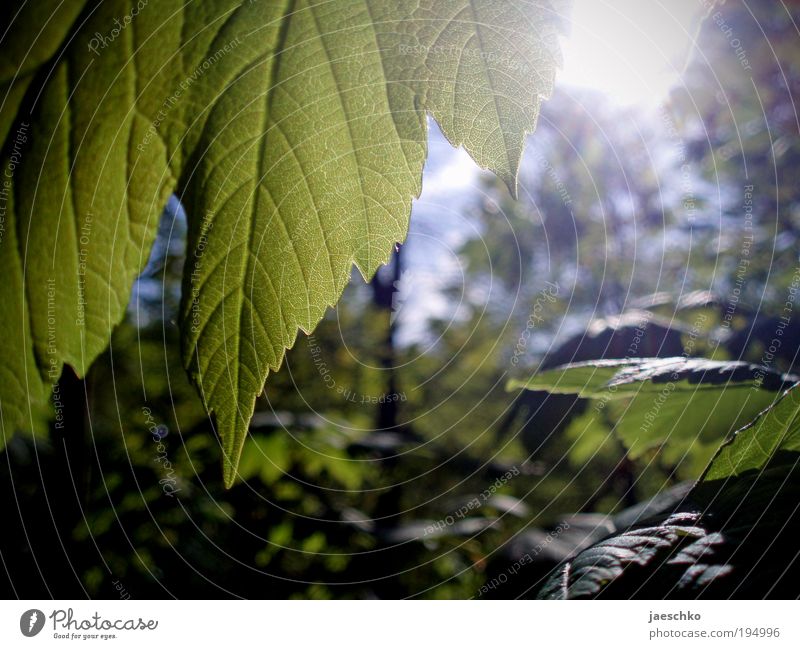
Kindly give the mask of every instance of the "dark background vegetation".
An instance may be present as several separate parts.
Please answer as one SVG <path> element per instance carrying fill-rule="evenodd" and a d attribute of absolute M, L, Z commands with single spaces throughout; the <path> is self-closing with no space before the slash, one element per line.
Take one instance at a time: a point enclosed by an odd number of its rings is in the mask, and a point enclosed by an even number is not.
<path fill-rule="evenodd" d="M 795 103 L 800 88 L 799 9 L 796 4 L 730 1 L 721 11 L 747 51 L 748 71 L 715 21 L 703 22 L 697 53 L 684 74 L 685 82 L 657 112 L 621 108 L 588 92 L 558 91 L 547 103 L 526 155 L 517 203 L 488 175 L 465 203 L 464 215 L 474 227 L 452 245 L 456 274 L 419 269 L 425 223 L 370 284 L 354 278 L 335 312 L 331 311 L 311 338 L 301 335 L 281 371 L 270 377 L 256 411 L 237 486 L 223 490 L 218 439 L 180 365 L 176 315 L 183 258 L 183 219 L 178 199 L 168 205 L 151 261 L 134 289 L 128 317 L 84 382 L 67 373 L 61 379 L 66 426 L 10 439 L 0 461 L 2 594 L 7 597 L 133 597 L 372 598 L 533 596 L 547 572 L 596 531 L 613 529 L 615 515 L 672 488 L 672 498 L 699 473 L 693 463 L 676 463 L 657 449 L 633 461 L 612 434 L 584 444 L 574 424 L 587 405 L 573 398 L 504 391 L 506 379 L 565 362 L 626 356 L 643 309 L 651 314 L 639 356 L 679 356 L 699 312 L 706 316 L 695 354 L 760 362 L 798 264 L 800 229 L 800 131 Z M 800 320 L 792 320 L 774 368 L 796 370 Z M 516 575 L 507 570 L 534 549 L 534 561 Z M 754 186 L 752 220 L 744 214 L 747 185 Z M 753 242 L 746 267 L 740 263 L 749 240 Z"/>

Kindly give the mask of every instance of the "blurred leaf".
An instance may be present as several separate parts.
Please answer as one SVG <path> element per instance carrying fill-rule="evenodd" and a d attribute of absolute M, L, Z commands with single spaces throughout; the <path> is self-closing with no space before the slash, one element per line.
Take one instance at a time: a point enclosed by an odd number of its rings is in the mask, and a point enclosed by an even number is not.
<path fill-rule="evenodd" d="M 671 464 L 685 464 L 697 475 L 725 435 L 749 422 L 757 414 L 774 402 L 777 392 L 792 384 L 797 377 L 781 374 L 762 367 L 741 362 L 713 360 L 682 358 L 593 361 L 568 365 L 538 373 L 527 381 L 513 380 L 508 383 L 508 390 L 519 388 L 547 391 L 558 394 L 574 394 L 596 400 L 591 409 L 580 418 L 580 430 L 571 427 L 571 436 L 579 440 L 579 457 L 586 457 L 593 445 L 598 445 L 605 428 L 596 424 L 609 417 L 616 433 L 635 459 L 651 448 L 661 445 L 664 459 Z"/>
<path fill-rule="evenodd" d="M 304 455 L 303 466 L 308 475 L 316 478 L 325 475 L 332 480 L 335 484 L 343 486 L 346 490 L 357 490 L 362 486 L 366 473 L 370 468 L 370 463 L 349 458 L 346 453 L 336 448 L 327 447 L 319 450 L 307 450 Z"/>
<path fill-rule="evenodd" d="M 620 315 L 591 320 L 585 331 L 573 336 L 554 349 L 549 350 L 542 362 L 541 369 L 548 369 L 567 364 L 574 364 L 585 361 L 595 361 L 603 359 L 636 358 L 666 358 L 680 355 L 684 349 L 682 334 L 687 333 L 675 321 L 657 317 L 652 312 L 633 309 L 626 311 Z"/>
<path fill-rule="evenodd" d="M 797 597 L 799 592 L 800 563 L 796 548 L 796 538 L 800 530 L 798 470 L 800 455 L 786 452 L 775 466 L 763 472 L 751 471 L 733 479 L 704 482 L 697 485 L 677 507 L 678 511 L 646 524 L 637 525 L 597 543 L 568 560 L 552 573 L 539 593 L 539 597 L 547 599 L 596 598 L 730 598 Z"/>
<path fill-rule="evenodd" d="M 708 333 L 719 324 L 720 314 L 724 308 L 718 296 L 708 290 L 698 290 L 676 296 L 665 292 L 650 295 L 632 301 L 630 307 L 642 309 L 668 320 L 673 326 L 678 323 L 684 326 L 694 328 L 701 333 Z"/>
<path fill-rule="evenodd" d="M 696 358 L 672 357 L 673 358 L 614 359 L 589 361 L 567 365 L 537 373 L 529 380 L 511 379 L 506 386 L 509 391 L 517 389 L 542 390 L 557 394 L 576 394 L 585 398 L 601 398 L 618 399 L 661 392 L 665 385 L 673 385 L 675 391 L 695 392 L 701 390 L 739 389 L 757 387 L 774 391 L 787 387 L 798 378 L 779 373 L 762 366 L 736 361 L 714 361 Z"/>
<path fill-rule="evenodd" d="M 240 476 L 244 481 L 258 475 L 265 486 L 269 486 L 282 477 L 288 470 L 291 464 L 291 458 L 289 446 L 290 437 L 286 435 L 257 435 L 253 434 L 247 441 L 243 450 L 239 471 Z"/>
<path fill-rule="evenodd" d="M 567 599 L 594 598 L 610 586 L 619 586 L 617 582 L 626 570 L 629 578 L 632 571 L 638 570 L 644 572 L 651 568 L 651 564 L 661 564 L 673 567 L 678 581 L 681 574 L 686 572 L 686 561 L 678 561 L 679 550 L 683 549 L 686 557 L 693 553 L 692 546 L 699 543 L 707 545 L 717 540 L 699 525 L 699 514 L 676 514 L 669 517 L 662 525 L 631 530 L 600 542 L 583 551 L 552 575 L 539 594 L 542 599 Z M 632 590 L 631 596 L 639 594 Z"/>

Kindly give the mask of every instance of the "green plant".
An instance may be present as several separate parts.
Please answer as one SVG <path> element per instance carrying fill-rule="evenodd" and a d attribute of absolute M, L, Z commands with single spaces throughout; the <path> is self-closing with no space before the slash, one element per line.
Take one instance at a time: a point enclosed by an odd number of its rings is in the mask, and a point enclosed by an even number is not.
<path fill-rule="evenodd" d="M 800 418 L 800 391 L 795 378 L 745 363 L 680 358 L 602 361 L 575 364 L 540 373 L 527 381 L 513 381 L 510 386 L 579 394 L 594 399 L 619 400 L 627 405 L 617 411 L 614 427 L 624 443 L 674 444 L 685 453 L 698 453 L 696 438 L 710 424 L 714 437 L 726 436 L 695 486 L 681 501 L 605 538 L 569 558 L 553 572 L 539 592 L 539 597 L 553 599 L 608 597 L 769 597 L 791 592 L 798 566 L 765 559 L 772 553 L 787 557 L 795 552 L 793 539 L 800 526 L 797 503 Z M 642 436 L 646 407 L 655 423 L 654 435 Z M 664 386 L 672 386 L 661 402 L 663 408 L 653 412 L 653 395 L 663 395 Z M 770 401 L 754 419 L 748 408 L 761 404 L 760 398 Z M 751 423 L 725 436 L 743 416 Z M 641 437 L 630 437 L 634 426 Z"/>
<path fill-rule="evenodd" d="M 17 428 L 34 428 L 65 365 L 83 377 L 122 318 L 132 284 L 148 258 L 159 216 L 170 194 L 176 193 L 188 211 L 189 241 L 181 307 L 183 359 L 209 413 L 214 413 L 224 447 L 224 483 L 232 485 L 257 396 L 300 331 L 312 332 L 327 308 L 337 302 L 354 265 L 368 278 L 406 235 L 411 200 L 419 194 L 426 149 L 427 115 L 436 119 L 451 142 L 463 146 L 481 166 L 493 169 L 514 193 L 524 136 L 534 128 L 541 98 L 550 92 L 558 59 L 558 37 L 567 1 L 533 0 L 515 3 L 426 0 L 420 2 L 276 2 L 241 0 L 188 4 L 178 1 L 48 2 L 22 4 L 3 40 L 0 81 L 5 97 L 0 115 L 3 150 L 5 236 L 0 245 L 0 266 L 4 271 L 0 320 L 0 402 L 4 440 Z M 37 13 L 52 18 L 39 30 Z"/>
<path fill-rule="evenodd" d="M 545 391 L 555 395 L 572 394 L 591 400 L 590 409 L 578 422 L 581 444 L 598 445 L 611 428 L 634 460 L 657 448 L 663 459 L 674 466 L 683 462 L 700 469 L 707 464 L 714 452 L 728 435 L 751 422 L 756 415 L 773 404 L 781 393 L 799 380 L 796 376 L 783 374 L 764 367 L 739 361 L 715 361 L 701 358 L 676 357 L 591 361 L 571 364 L 536 373 L 528 380 L 510 380 L 508 390 L 523 389 Z"/>

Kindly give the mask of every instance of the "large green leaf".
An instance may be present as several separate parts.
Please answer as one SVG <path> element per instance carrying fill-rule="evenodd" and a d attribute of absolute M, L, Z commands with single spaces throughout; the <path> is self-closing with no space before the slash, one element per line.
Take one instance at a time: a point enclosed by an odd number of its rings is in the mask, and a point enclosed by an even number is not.
<path fill-rule="evenodd" d="M 71 3 L 69 11 L 50 0 L 36 5 L 38 21 L 29 11 L 16 15 L 4 37 L 0 79 L 6 92 L 1 114 L 6 158 L 15 160 L 5 225 L 12 234 L 0 242 L 3 267 L 11 277 L 0 289 L 7 312 L 0 323 L 0 353 L 7 378 L 0 387 L 4 434 L 24 424 L 29 396 L 40 394 L 66 363 L 83 376 L 122 317 L 132 283 L 148 257 L 158 217 L 170 193 L 178 192 L 189 214 L 189 241 L 182 309 L 185 363 L 218 427 L 223 442 L 225 482 L 231 485 L 255 402 L 269 371 L 277 368 L 300 330 L 311 331 L 344 289 L 353 264 L 368 278 L 405 236 L 411 200 L 418 195 L 426 149 L 426 114 L 434 116 L 451 142 L 462 145 L 480 165 L 495 170 L 513 191 L 525 134 L 534 128 L 541 98 L 551 91 L 565 0 L 527 0 L 513 3 L 484 0 L 315 1 L 219 0 L 212 2 L 113 0 L 100 3 Z"/>
<path fill-rule="evenodd" d="M 595 401 L 579 423 L 586 432 L 603 430 L 592 424 L 608 419 L 634 458 L 655 446 L 661 445 L 664 459 L 671 464 L 687 463 L 696 477 L 726 435 L 743 426 L 775 401 L 779 391 L 790 386 L 797 378 L 743 362 L 677 357 L 661 359 L 603 360 L 572 364 L 537 373 L 528 380 L 511 380 L 508 389 L 542 390 L 558 394 L 575 394 Z M 579 440 L 581 444 L 591 445 L 594 440 Z"/>
<path fill-rule="evenodd" d="M 762 470 L 782 452 L 800 452 L 800 388 L 796 387 L 789 390 L 769 409 L 762 413 L 751 423 L 737 432 L 718 450 L 704 476 L 705 481 L 719 480 L 742 475 L 749 472 Z"/>
<path fill-rule="evenodd" d="M 633 572 L 643 573 L 645 577 L 659 570 L 670 569 L 672 583 L 680 583 L 680 577 L 694 561 L 686 559 L 695 555 L 694 546 L 709 547 L 720 541 L 718 537 L 710 536 L 708 531 L 699 525 L 700 517 L 697 513 L 674 514 L 658 526 L 635 528 L 603 540 L 579 553 L 554 572 L 540 592 L 539 597 L 545 599 L 576 599 L 597 597 L 602 594 L 613 597 L 631 596 L 646 597 L 630 586 Z M 637 587 L 648 582 L 640 576 L 635 582 Z M 624 573 L 628 581 L 621 580 Z"/>
<path fill-rule="evenodd" d="M 738 597 L 797 597 L 800 574 L 796 540 L 800 530 L 800 511 L 797 504 L 800 497 L 800 389 L 793 387 L 721 446 L 702 477 L 682 503 L 669 503 L 669 508 L 646 523 L 637 521 L 630 528 L 609 536 L 586 549 L 581 549 L 550 574 L 538 596 L 549 599 L 593 598 Z M 736 375 L 747 383 L 748 374 L 758 382 L 746 389 L 758 392 L 767 384 L 777 389 L 795 377 L 774 374 L 768 378 L 766 369 L 718 363 L 718 370 L 728 365 L 721 375 Z M 711 408 L 714 393 L 702 392 L 701 403 Z M 603 393 L 603 385 L 595 379 L 589 396 Z M 629 368 L 628 377 L 648 375 L 639 368 Z M 606 377 L 605 386 L 616 379 Z M 714 371 L 712 376 L 719 380 L 720 374 Z M 583 366 L 576 375 L 586 373 Z M 740 400 L 747 396 L 737 391 Z"/>
<path fill-rule="evenodd" d="M 574 394 L 586 398 L 600 398 L 619 399 L 662 392 L 666 385 L 673 384 L 673 391 L 690 392 L 701 390 L 715 391 L 731 388 L 762 388 L 772 391 L 787 387 L 796 379 L 761 366 L 740 361 L 716 361 L 699 358 L 672 357 L 666 358 L 617 359 L 597 360 L 569 364 L 537 373 L 527 380 L 513 379 L 508 382 L 507 390 L 525 389 L 545 391 L 556 394 Z"/>

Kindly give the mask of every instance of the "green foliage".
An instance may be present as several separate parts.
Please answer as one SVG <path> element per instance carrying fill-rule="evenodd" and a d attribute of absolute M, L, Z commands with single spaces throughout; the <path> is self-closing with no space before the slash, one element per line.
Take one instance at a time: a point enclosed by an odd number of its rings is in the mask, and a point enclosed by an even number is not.
<path fill-rule="evenodd" d="M 794 382 L 793 378 L 756 365 L 739 361 L 714 361 L 696 358 L 674 357 L 670 358 L 614 359 L 590 361 L 565 365 L 558 368 L 537 373 L 528 380 L 512 379 L 508 384 L 508 390 L 520 389 L 543 390 L 556 394 L 576 394 L 585 398 L 600 398 L 617 399 L 656 394 L 663 391 L 665 385 L 670 386 L 670 392 L 682 392 L 713 391 L 761 388 L 773 391 L 788 387 Z"/>
<path fill-rule="evenodd" d="M 769 409 L 762 413 L 752 422 L 734 434 L 719 450 L 714 457 L 704 476 L 705 481 L 719 480 L 739 476 L 751 471 L 758 471 L 770 465 L 780 453 L 800 452 L 800 390 L 796 387 L 788 391 Z"/>
<path fill-rule="evenodd" d="M 524 20 L 483 40 L 457 20 L 461 79 L 447 67 L 454 52 L 443 47 L 413 75 L 385 83 L 398 70 L 382 66 L 414 35 L 429 43 L 435 30 L 411 33 L 418 16 L 439 26 L 465 2 L 351 3 L 343 31 L 323 11 L 345 3 L 301 4 L 287 27 L 275 2 L 154 3 L 109 41 L 111 20 L 130 12 L 129 2 L 27 2 L 0 50 L 0 128 L 15 190 L 33 177 L 39 185 L 35 199 L 6 191 L 0 255 L 6 273 L 0 315 L 0 410 L 5 442 L 18 421 L 38 434 L 11 438 L 0 463 L 0 507 L 7 513 L 1 544 L 9 597 L 118 597 L 119 584 L 135 597 L 520 597 L 535 595 L 545 580 L 548 597 L 797 597 L 798 490 L 795 389 L 724 444 L 700 483 L 691 488 L 721 440 L 778 397 L 795 371 L 800 328 L 785 304 L 796 285 L 798 142 L 793 109 L 797 72 L 796 9 L 729 0 L 720 9 L 751 57 L 752 80 L 717 24 L 708 20 L 682 89 L 654 116 L 572 87 L 546 101 L 520 173 L 520 200 L 511 197 L 499 130 L 485 152 L 503 178 L 488 175 L 463 214 L 477 235 L 448 250 L 463 273 L 436 278 L 447 307 L 425 324 L 423 341 L 401 344 L 408 308 L 394 321 L 373 290 L 391 271 L 366 284 L 357 274 L 308 339 L 300 336 L 257 400 L 233 489 L 218 480 L 224 450 L 213 435 L 222 429 L 228 450 L 248 418 L 246 399 L 237 405 L 238 375 L 251 365 L 250 390 L 296 331 L 336 297 L 335 269 L 378 264 L 404 230 L 408 202 L 418 186 L 425 108 L 433 105 L 448 137 L 473 133 L 466 146 L 476 157 L 494 110 L 473 111 L 491 79 L 480 78 L 481 62 L 499 73 L 507 98 L 548 85 L 507 61 L 497 35 L 530 43 Z M 209 357 L 193 318 L 223 299 L 218 316 L 204 318 L 207 336 L 224 325 L 217 395 L 226 408 L 214 427 L 184 370 L 178 324 L 195 337 L 194 366 Z M 146 268 L 130 293 L 116 275 L 124 253 L 144 266 L 161 199 L 162 180 L 188 210 L 189 249 L 184 249 L 185 223 L 168 209 Z M 415 11 L 402 33 L 377 25 L 373 47 L 362 48 L 366 30 L 358 6 L 384 15 Z M 55 353 L 32 338 L 31 309 L 46 302 L 53 309 Z M 110 347 L 80 381 L 59 361 L 63 346 L 82 373 L 118 318 Z M 552 370 L 572 360 L 681 355 L 691 343 L 693 358 L 601 363 Z M 76 271 L 84 289 L 83 348 L 60 323 L 79 314 Z M 462 206 L 424 204 L 417 234 Z M 483 26 L 516 12 L 521 3 L 475 2 L 478 11 L 498 11 Z M 521 393 L 503 390 L 512 367 L 527 377 L 540 367 Z M 279 267 L 292 291 L 273 297 L 265 279 Z M 403 395 L 389 427 L 377 396 Z M 755 184 L 752 220 L 742 219 L 743 183 Z M 26 28 L 53 9 L 32 50 Z M 133 154 L 122 184 L 116 176 L 126 140 Z M 401 253 L 410 272 L 419 256 L 414 237 Z M 774 374 L 743 363 L 708 363 L 697 357 L 768 363 Z M 418 65 L 419 48 L 404 50 L 396 63 Z M 304 52 L 303 85 L 288 73 Z M 433 235 L 449 244 L 463 233 L 456 227 Z M 57 421 L 47 424 L 48 396 L 59 404 Z M 780 326 L 782 344 L 774 358 L 765 355 Z M 86 244 L 80 242 L 87 205 L 93 210 Z M 42 223 L 16 209 L 36 204 Z M 251 226 L 263 240 L 240 245 Z M 65 75 L 73 96 L 56 97 Z M 159 19 L 164 6 L 183 26 Z M 283 99 L 306 102 L 288 113 Z M 533 16 L 551 4 L 529 3 Z M 487 587 L 502 574 L 505 590 Z M 58 232 L 45 227 L 58 212 Z M 57 201 L 67 187 L 76 200 Z M 311 268 L 313 286 L 299 283 Z M 96 46 L 89 59 L 76 49 Z M 530 114 L 510 118 L 518 128 Z"/>
<path fill-rule="evenodd" d="M 603 590 L 617 584 L 617 580 L 627 571 L 628 579 L 633 570 L 637 569 L 646 573 L 651 564 L 666 565 L 676 573 L 674 577 L 676 584 L 685 578 L 696 579 L 691 568 L 695 563 L 694 555 L 719 542 L 717 537 L 712 536 L 704 529 L 698 526 L 699 516 L 695 514 L 678 514 L 670 517 L 657 527 L 645 527 L 627 531 L 600 542 L 581 553 L 552 576 L 542 589 L 539 596 L 545 599 L 575 599 L 595 597 Z"/>
<path fill-rule="evenodd" d="M 5 270 L 0 345 L 6 376 L 0 384 L 4 437 L 26 423 L 29 408 L 38 407 L 66 364 L 83 377 L 123 316 L 132 283 L 147 259 L 158 217 L 170 194 L 178 192 L 189 213 L 189 242 L 181 308 L 183 359 L 208 411 L 215 414 L 224 449 L 224 480 L 231 485 L 258 394 L 301 330 L 310 332 L 341 295 L 353 264 L 368 278 L 405 236 L 412 198 L 419 194 L 426 150 L 427 114 L 436 119 L 451 142 L 463 146 L 481 166 L 495 170 L 513 192 L 525 134 L 534 130 L 541 98 L 550 92 L 559 55 L 557 39 L 566 3 L 559 0 L 508 3 L 426 0 L 422 2 L 275 2 L 231 0 L 194 4 L 165 0 L 138 9 L 135 0 L 114 0 L 97 5 L 70 3 L 41 32 L 33 19 L 13 24 L 4 43 L 0 81 L 9 94 L 0 118 L 6 153 L 4 171 L 13 178 L 7 198 L 7 237 L 0 250 L 0 265 Z M 36 8 L 47 16 L 59 3 L 52 0 Z"/>
<path fill-rule="evenodd" d="M 555 394 L 574 394 L 591 400 L 590 410 L 573 423 L 569 433 L 577 437 L 578 450 L 584 458 L 588 450 L 601 444 L 611 427 L 635 459 L 654 447 L 661 447 L 662 459 L 671 464 L 687 463 L 696 476 L 725 437 L 745 424 L 775 401 L 778 392 L 789 387 L 797 378 L 744 362 L 679 357 L 589 361 L 538 372 L 528 380 L 511 380 L 507 389 L 543 390 Z M 609 422 L 609 428 L 601 425 Z"/>
<path fill-rule="evenodd" d="M 793 552 L 800 522 L 796 505 L 800 483 L 797 476 L 800 405 L 797 387 L 793 387 L 749 424 L 737 432 L 720 447 L 702 478 L 683 501 L 673 506 L 676 512 L 663 516 L 657 525 L 634 525 L 579 552 L 552 573 L 539 593 L 539 597 L 550 599 L 609 597 L 765 597 L 793 591 L 798 568 L 764 560 L 771 553 Z M 730 380 L 732 375 L 758 371 L 763 377 L 763 370 L 740 363 L 714 363 L 702 362 L 705 373 L 714 366 Z M 637 367 L 629 374 L 636 375 L 658 373 L 657 369 Z M 772 383 L 788 378 L 775 374 Z M 619 379 L 611 378 L 601 389 Z"/>
<path fill-rule="evenodd" d="M 549 599 L 637 597 L 651 599 L 676 598 L 754 598 L 795 596 L 800 570 L 795 561 L 784 562 L 776 558 L 795 555 L 800 522 L 796 504 L 800 495 L 797 453 L 784 453 L 780 462 L 766 469 L 724 479 L 700 482 L 680 503 L 674 503 L 647 522 L 636 524 L 577 553 L 552 573 L 539 592 L 539 597 Z"/>

